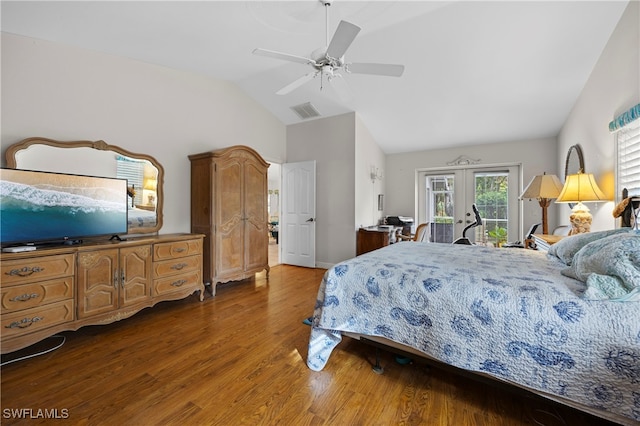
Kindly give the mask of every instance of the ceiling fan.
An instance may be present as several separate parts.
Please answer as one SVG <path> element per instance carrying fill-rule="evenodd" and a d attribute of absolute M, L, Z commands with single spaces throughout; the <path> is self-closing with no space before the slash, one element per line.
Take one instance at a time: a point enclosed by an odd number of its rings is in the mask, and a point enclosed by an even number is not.
<path fill-rule="evenodd" d="M 258 48 L 253 50 L 253 54 L 310 65 L 313 70 L 277 91 L 277 95 L 284 95 L 289 93 L 311 80 L 319 76 L 322 90 L 322 81 L 325 76 L 343 99 L 349 98 L 348 89 L 339 71 L 350 73 L 400 77 L 404 71 L 404 65 L 372 63 L 347 63 L 344 59 L 345 53 L 361 29 L 357 26 L 344 20 L 340 22 L 330 42 L 328 38 L 328 8 L 331 4 L 332 0 L 318 0 L 325 6 L 326 16 L 326 46 L 314 50 L 309 57 L 304 57 L 276 51 Z"/>

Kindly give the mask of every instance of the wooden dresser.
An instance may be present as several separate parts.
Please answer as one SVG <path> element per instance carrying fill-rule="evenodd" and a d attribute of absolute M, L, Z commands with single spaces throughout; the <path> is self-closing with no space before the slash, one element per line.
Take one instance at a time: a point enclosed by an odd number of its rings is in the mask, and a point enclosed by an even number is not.
<path fill-rule="evenodd" d="M 161 301 L 181 299 L 199 290 L 201 301 L 205 295 L 202 275 L 203 235 L 191 234 L 169 234 L 167 235 L 130 238 L 125 241 L 89 242 L 78 245 L 39 249 L 31 252 L 1 253 L 1 300 L 2 354 L 26 347 L 58 332 L 66 330 L 76 330 L 84 325 L 106 324 L 129 317 L 144 308 L 152 306 Z"/>
<path fill-rule="evenodd" d="M 205 234 L 203 263 L 204 280 L 211 283 L 212 293 L 215 296 L 216 284 L 248 278 L 263 270 L 269 272 L 268 257 L 268 247 L 267 172 L 269 165 L 258 153 L 249 147 L 239 145 L 223 149 L 189 156 L 191 163 L 191 232 Z"/>

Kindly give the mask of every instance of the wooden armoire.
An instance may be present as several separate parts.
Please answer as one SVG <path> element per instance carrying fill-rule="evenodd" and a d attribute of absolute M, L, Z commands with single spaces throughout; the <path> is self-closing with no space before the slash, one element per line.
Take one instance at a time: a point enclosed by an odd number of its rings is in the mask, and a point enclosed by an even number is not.
<path fill-rule="evenodd" d="M 203 267 L 204 281 L 211 283 L 212 295 L 216 295 L 216 284 L 245 279 L 263 270 L 269 272 L 268 255 L 268 220 L 267 199 L 268 183 L 267 172 L 269 165 L 255 150 L 247 146 L 237 145 L 222 149 L 188 156 L 191 162 L 191 231 L 204 234 Z"/>

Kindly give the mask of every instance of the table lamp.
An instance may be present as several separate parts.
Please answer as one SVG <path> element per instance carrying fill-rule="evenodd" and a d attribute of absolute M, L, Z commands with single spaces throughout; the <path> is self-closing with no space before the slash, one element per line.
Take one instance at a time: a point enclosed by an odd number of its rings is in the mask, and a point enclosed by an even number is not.
<path fill-rule="evenodd" d="M 588 208 L 582 202 L 606 201 L 606 197 L 602 192 L 597 185 L 593 174 L 580 173 L 568 175 L 561 193 L 556 200 L 556 203 L 576 203 L 572 209 L 572 213 L 570 216 L 570 220 L 572 228 L 568 235 L 590 232 L 592 216 Z"/>
<path fill-rule="evenodd" d="M 546 172 L 542 175 L 538 175 L 533 178 L 519 198 L 522 199 L 526 198 L 533 199 L 537 199 L 542 210 L 542 218 L 543 234 L 548 234 L 548 230 L 547 209 L 550 204 L 551 200 L 557 198 L 562 191 L 563 187 L 559 179 L 556 175 L 547 175 Z"/>

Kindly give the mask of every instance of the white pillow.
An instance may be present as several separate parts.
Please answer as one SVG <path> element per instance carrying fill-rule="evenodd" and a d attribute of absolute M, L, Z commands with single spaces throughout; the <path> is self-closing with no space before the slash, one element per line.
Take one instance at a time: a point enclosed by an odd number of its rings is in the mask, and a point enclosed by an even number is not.
<path fill-rule="evenodd" d="M 574 255 L 587 244 L 606 237 L 622 233 L 628 233 L 632 230 L 629 228 L 619 228 L 611 230 L 593 232 L 574 235 L 566 237 L 551 246 L 548 251 L 548 255 L 557 257 L 564 263 L 571 266 Z"/>

